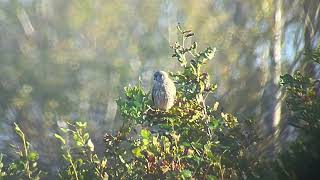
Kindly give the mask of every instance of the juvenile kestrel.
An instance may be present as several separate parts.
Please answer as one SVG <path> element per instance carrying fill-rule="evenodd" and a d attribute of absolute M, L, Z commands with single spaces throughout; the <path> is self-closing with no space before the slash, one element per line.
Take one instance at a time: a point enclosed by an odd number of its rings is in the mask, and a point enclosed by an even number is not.
<path fill-rule="evenodd" d="M 167 73 L 163 71 L 158 71 L 154 73 L 154 82 L 152 90 L 152 100 L 154 104 L 154 107 L 161 110 L 169 110 L 174 104 L 175 99 L 176 95 L 176 88 L 174 83 L 169 77 Z"/>

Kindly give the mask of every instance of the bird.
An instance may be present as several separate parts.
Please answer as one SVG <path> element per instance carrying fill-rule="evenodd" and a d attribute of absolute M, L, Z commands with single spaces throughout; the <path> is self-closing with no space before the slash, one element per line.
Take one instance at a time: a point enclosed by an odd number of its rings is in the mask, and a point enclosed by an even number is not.
<path fill-rule="evenodd" d="M 164 71 L 156 71 L 154 74 L 153 79 L 154 77 L 154 81 L 152 89 L 152 99 L 154 107 L 154 108 L 166 111 L 170 109 L 174 104 L 174 103 L 176 96 L 176 88 L 174 83 L 173 80 L 171 80 L 168 74 Z"/>

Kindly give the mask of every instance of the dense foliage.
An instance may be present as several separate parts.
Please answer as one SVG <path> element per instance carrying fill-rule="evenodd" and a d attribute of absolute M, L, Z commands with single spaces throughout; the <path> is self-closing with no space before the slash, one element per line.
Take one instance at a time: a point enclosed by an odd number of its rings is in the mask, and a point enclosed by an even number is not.
<path fill-rule="evenodd" d="M 144 90 L 140 85 L 125 88 L 125 94 L 117 100 L 119 108 L 124 120 L 123 125 L 116 133 L 106 134 L 105 138 L 106 144 L 105 158 L 100 158 L 94 152 L 94 146 L 87 132 L 85 132 L 86 123 L 68 123 L 66 128 L 60 128 L 65 135 L 54 134 L 61 143 L 61 153 L 65 162 L 65 167 L 60 169 L 59 177 L 64 178 L 82 179 L 93 178 L 102 179 L 107 177 L 112 178 L 146 178 L 179 177 L 183 179 L 193 177 L 214 179 L 221 178 L 229 178 L 234 174 L 230 157 L 242 156 L 241 152 L 231 151 L 236 140 L 232 133 L 232 129 L 238 125 L 237 118 L 229 114 L 220 111 L 218 101 L 212 106 L 206 105 L 205 100 L 210 93 L 214 92 L 217 86 L 211 83 L 208 74 L 202 71 L 201 67 L 214 57 L 215 50 L 209 47 L 202 51 L 198 52 L 196 42 L 192 43 L 189 48 L 185 46 L 195 34 L 190 31 L 184 31 L 179 28 L 182 43 L 176 43 L 172 48 L 174 52 L 173 57 L 177 58 L 182 67 L 181 71 L 170 74 L 177 84 L 177 97 L 175 105 L 168 111 L 161 111 L 152 108 L 152 103 L 149 96 L 149 92 Z M 16 172 L 15 176 L 22 177 Z M 23 168 L 21 172 L 27 172 Z"/>
<path fill-rule="evenodd" d="M 173 56 L 181 66 L 181 70 L 169 73 L 177 88 L 177 98 L 173 107 L 167 111 L 162 111 L 153 108 L 149 90 L 143 89 L 141 83 L 135 86 L 125 87 L 123 96 L 119 97 L 117 102 L 123 121 L 121 128 L 115 132 L 105 134 L 105 151 L 103 156 L 97 154 L 93 143 L 86 129 L 88 123 L 82 122 L 66 122 L 59 132 L 54 135 L 61 145 L 61 157 L 64 161 L 63 167 L 60 167 L 56 177 L 62 179 L 162 179 L 166 178 L 185 179 L 258 179 L 271 177 L 281 179 L 299 179 L 316 177 L 316 168 L 319 161 L 320 144 L 317 139 L 320 131 L 319 120 L 320 99 L 319 81 L 304 77 L 298 72 L 292 76 L 288 74 L 281 77 L 286 94 L 286 102 L 289 109 L 289 122 L 298 129 L 299 136 L 289 147 L 285 149 L 272 161 L 267 162 L 255 157 L 256 146 L 260 141 L 255 129 L 254 121 L 243 119 L 239 122 L 236 117 L 231 114 L 223 112 L 219 106 L 219 101 L 209 105 L 206 101 L 207 97 L 216 90 L 217 85 L 211 83 L 209 74 L 203 71 L 203 66 L 214 57 L 216 49 L 210 47 L 198 52 L 198 44 L 192 41 L 194 34 L 191 30 L 184 31 L 178 26 L 181 41 L 172 46 Z M 39 157 L 38 153 L 33 150 L 19 126 L 15 124 L 15 131 L 21 141 L 21 146 L 14 146 L 18 156 L 16 161 L 6 164 L 3 160 L 5 156 L 0 155 L 0 179 L 38 179 L 45 178 L 47 174 L 40 170 L 37 163 Z M 307 57 L 317 62 L 320 60 L 320 47 Z"/>
<path fill-rule="evenodd" d="M 177 21 L 192 27 L 196 34 L 199 49 L 204 49 L 208 44 L 219 48 L 213 61 L 208 61 L 202 69 L 210 75 L 212 81 L 219 85 L 218 90 L 206 99 L 206 103 L 211 106 L 218 100 L 223 110 L 237 116 L 242 127 L 244 118 L 260 122 L 262 116 L 271 112 L 267 102 L 274 100 L 269 95 L 264 96 L 261 92 L 272 88 L 266 86 L 273 78 L 270 71 L 274 66 L 271 62 L 273 45 L 272 40 L 276 33 L 273 28 L 275 5 L 274 0 L 256 1 L 249 0 L 235 1 L 187 1 L 183 0 L 171 1 L 158 1 L 142 0 L 138 1 L 74 0 L 1 0 L 0 5 L 1 35 L 0 50 L 0 152 L 5 153 L 2 161 L 6 164 L 16 157 L 8 144 L 17 144 L 21 141 L 15 136 L 11 127 L 15 121 L 25 134 L 33 149 L 39 153 L 38 166 L 47 171 L 49 176 L 56 174 L 57 168 L 63 165 L 59 144 L 52 135 L 57 132 L 63 120 L 75 121 L 81 119 L 88 123 L 88 131 L 98 153 L 102 158 L 103 144 L 103 135 L 107 130 L 118 129 L 121 124 L 119 109 L 114 99 L 121 94 L 121 89 L 128 84 L 138 84 L 138 78 L 140 74 L 143 88 L 150 85 L 152 73 L 156 68 L 175 72 L 178 66 L 177 61 L 170 61 L 168 57 L 170 50 L 167 43 L 173 43 L 177 38 L 175 25 Z M 282 58 L 282 70 L 286 70 L 300 63 L 302 51 L 317 40 L 320 26 L 317 0 L 289 0 L 283 1 L 282 15 Z M 236 141 L 246 141 L 253 136 L 245 134 Z M 272 129 L 264 124 L 255 129 Z M 235 143 L 234 151 L 238 152 L 236 146 L 242 143 Z M 231 165 L 239 162 L 230 160 Z M 250 140 L 244 144 L 252 144 Z M 144 88 L 146 93 L 150 88 Z"/>
<path fill-rule="evenodd" d="M 128 142 L 129 150 L 118 155 L 126 154 L 122 161 L 115 161 L 117 172 L 109 175 L 116 177 L 149 177 L 156 178 L 167 177 L 179 177 L 183 179 L 193 177 L 212 179 L 232 176 L 223 163 L 223 156 L 229 152 L 231 147 L 227 144 L 221 143 L 221 138 L 229 136 L 231 129 L 237 125 L 237 119 L 230 114 L 218 111 L 218 102 L 213 106 L 207 106 L 205 102 L 207 96 L 216 90 L 216 84 L 211 84 L 208 73 L 202 72 L 202 66 L 214 57 L 215 49 L 208 48 L 200 52 L 197 51 L 197 43 L 192 43 L 190 47 L 186 47 L 186 41 L 195 34 L 190 31 L 184 31 L 178 28 L 181 34 L 182 43 L 177 43 L 171 47 L 174 52 L 173 57 L 175 57 L 182 66 L 182 70 L 171 74 L 176 83 L 177 91 L 177 99 L 175 105 L 168 111 L 164 112 L 152 108 L 148 92 L 146 92 L 139 86 L 130 87 L 125 89 L 125 96 L 117 100 L 126 125 L 118 135 L 120 139 L 128 140 L 132 135 L 131 131 L 137 131 L 139 135 Z M 119 150 L 114 146 L 117 142 L 119 138 L 113 139 L 107 136 L 105 141 L 113 145 L 106 149 L 110 153 L 116 154 Z"/>
<path fill-rule="evenodd" d="M 21 146 L 17 146 L 13 145 L 12 146 L 14 149 L 19 158 L 16 160 L 12 162 L 7 166 L 4 166 L 3 161 L 2 163 L 3 155 L 4 154 L 0 154 L 0 178 L 1 180 L 4 176 L 5 177 L 9 179 L 13 179 L 19 177 L 22 179 L 41 179 L 39 178 L 46 174 L 40 170 L 37 163 L 39 156 L 37 152 L 31 150 L 30 145 L 25 136 L 25 135 L 16 123 L 14 123 L 14 129 L 16 133 L 21 141 Z"/>
<path fill-rule="evenodd" d="M 284 86 L 286 94 L 286 103 L 289 110 L 289 118 L 288 118 L 290 125 L 294 126 L 298 132 L 298 137 L 289 147 L 289 148 L 282 152 L 278 160 L 279 178 L 300 179 L 315 179 L 319 178 L 319 174 L 318 170 L 320 161 L 320 144 L 319 140 L 320 134 L 320 80 L 319 80 L 304 76 L 301 72 L 296 72 L 293 76 L 286 74 L 281 77 L 281 84 Z M 309 63 L 313 61 L 319 65 L 320 61 L 320 45 L 310 54 L 305 55 Z"/>

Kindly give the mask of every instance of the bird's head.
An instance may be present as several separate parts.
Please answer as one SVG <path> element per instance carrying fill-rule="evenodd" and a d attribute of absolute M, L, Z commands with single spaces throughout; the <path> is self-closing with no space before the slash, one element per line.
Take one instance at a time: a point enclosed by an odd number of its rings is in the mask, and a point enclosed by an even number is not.
<path fill-rule="evenodd" d="M 158 71 L 154 73 L 154 81 L 158 82 L 163 83 L 166 78 L 168 78 L 168 74 L 166 72 L 162 71 Z"/>

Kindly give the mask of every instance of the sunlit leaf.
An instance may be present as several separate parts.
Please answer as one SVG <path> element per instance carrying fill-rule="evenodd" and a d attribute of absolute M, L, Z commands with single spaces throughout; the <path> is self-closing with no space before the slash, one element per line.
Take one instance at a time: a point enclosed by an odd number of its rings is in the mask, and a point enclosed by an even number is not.
<path fill-rule="evenodd" d="M 57 139 L 65 145 L 66 143 L 66 142 L 63 137 L 58 134 L 54 134 L 55 138 Z"/>
<path fill-rule="evenodd" d="M 94 149 L 94 145 L 91 140 L 90 138 L 87 143 L 87 144 L 90 149 L 90 151 L 92 151 L 93 153 Z"/>

